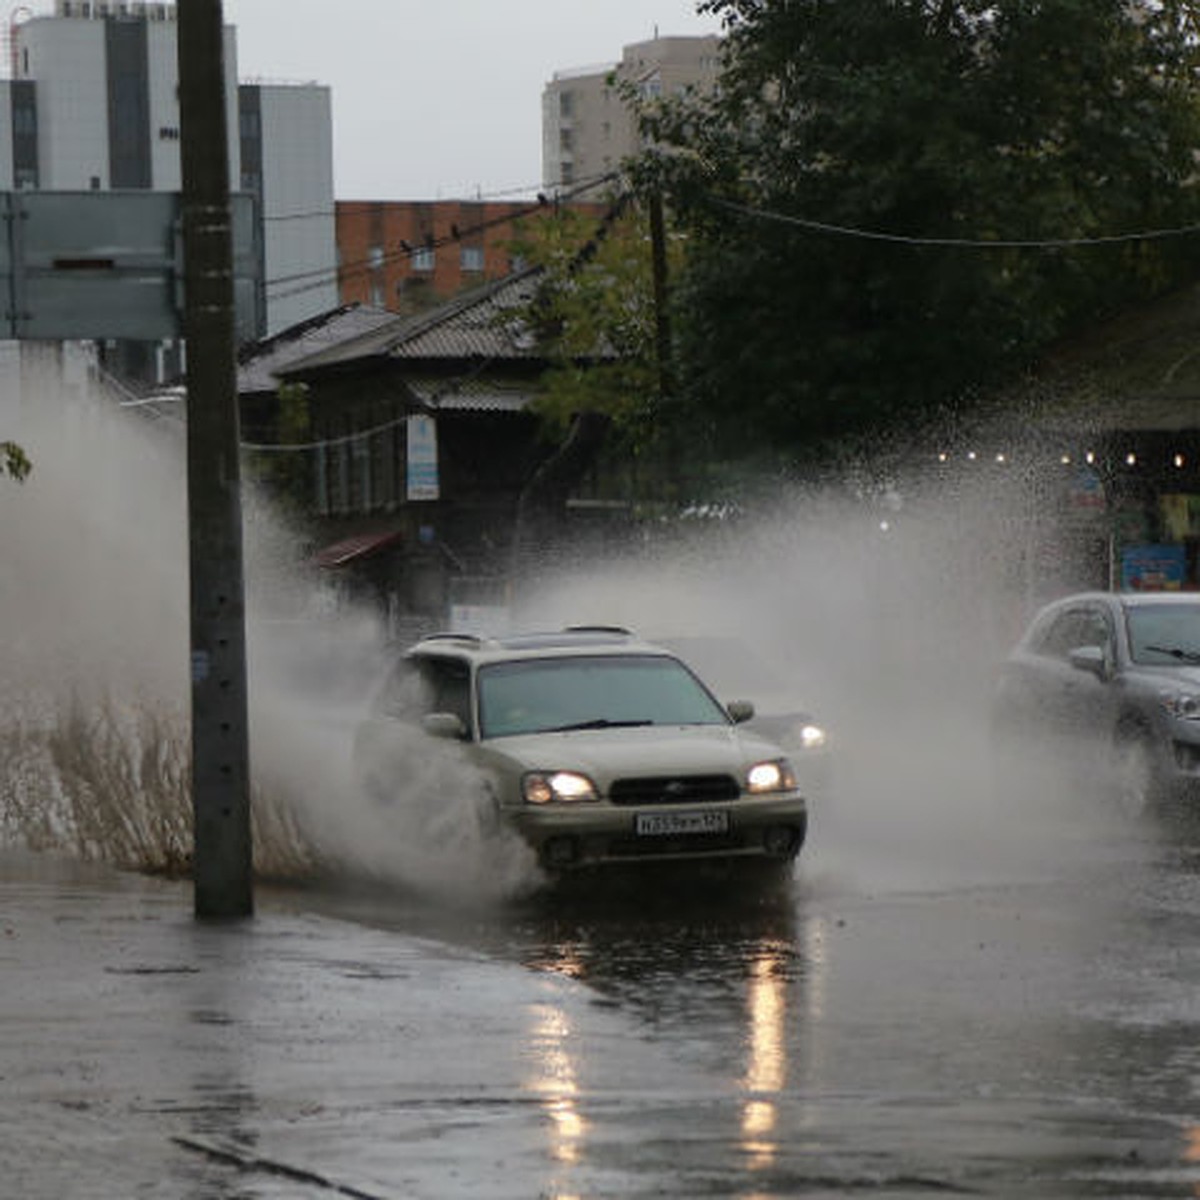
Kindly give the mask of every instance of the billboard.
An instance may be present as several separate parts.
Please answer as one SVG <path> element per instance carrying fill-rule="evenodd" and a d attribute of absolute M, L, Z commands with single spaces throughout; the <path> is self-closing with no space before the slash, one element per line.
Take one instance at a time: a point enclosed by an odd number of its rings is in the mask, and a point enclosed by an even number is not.
<path fill-rule="evenodd" d="M 0 216 L 4 217 L 8 236 L 0 238 L 0 296 L 3 318 L 0 337 L 11 339 L 68 340 L 115 339 L 150 341 L 182 337 L 184 260 L 182 240 L 182 197 L 177 193 L 144 191 L 64 192 L 18 191 L 0 193 Z M 261 258 L 253 196 L 242 194 L 231 196 L 235 317 L 239 341 L 261 336 L 257 309 Z"/>

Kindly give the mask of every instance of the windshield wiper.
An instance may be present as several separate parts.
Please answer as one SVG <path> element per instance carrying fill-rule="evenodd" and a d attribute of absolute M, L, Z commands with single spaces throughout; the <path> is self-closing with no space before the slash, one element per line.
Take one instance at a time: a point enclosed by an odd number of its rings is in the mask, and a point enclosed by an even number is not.
<path fill-rule="evenodd" d="M 1160 653 L 1176 659 L 1193 663 L 1200 663 L 1200 652 L 1188 650 L 1177 647 L 1170 647 L 1155 645 L 1147 645 L 1144 649 L 1148 652 Z"/>
<path fill-rule="evenodd" d="M 587 720 L 553 727 L 543 732 L 559 732 L 594 729 L 646 726 L 655 723 L 648 719 L 622 720 L 614 720 L 606 718 L 595 718 Z"/>

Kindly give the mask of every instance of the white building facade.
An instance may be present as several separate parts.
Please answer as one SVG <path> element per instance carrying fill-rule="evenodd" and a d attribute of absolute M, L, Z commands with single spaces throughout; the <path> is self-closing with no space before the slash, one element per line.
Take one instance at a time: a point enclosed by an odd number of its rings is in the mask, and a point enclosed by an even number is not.
<path fill-rule="evenodd" d="M 632 85 L 643 97 L 673 96 L 691 87 L 707 93 L 716 87 L 720 69 L 720 39 L 716 36 L 660 37 L 624 46 L 620 62 L 560 71 L 544 87 L 542 99 L 543 186 L 552 192 L 570 188 L 574 194 L 583 195 L 592 181 L 601 180 L 619 168 L 622 160 L 638 152 L 642 144 L 631 111 L 619 91 L 622 84 Z M 597 184 L 599 191 L 611 185 Z"/>
<path fill-rule="evenodd" d="M 85 0 L 56 0 L 53 15 L 32 15 L 10 28 L 10 78 L 0 88 L 0 190 L 34 189 L 56 191 L 145 189 L 167 192 L 181 191 L 176 12 L 173 4 Z M 225 29 L 226 103 L 231 188 L 254 195 L 260 230 L 262 288 L 256 322 L 265 336 L 338 305 L 330 91 L 319 84 L 238 84 L 236 32 L 231 25 Z"/>

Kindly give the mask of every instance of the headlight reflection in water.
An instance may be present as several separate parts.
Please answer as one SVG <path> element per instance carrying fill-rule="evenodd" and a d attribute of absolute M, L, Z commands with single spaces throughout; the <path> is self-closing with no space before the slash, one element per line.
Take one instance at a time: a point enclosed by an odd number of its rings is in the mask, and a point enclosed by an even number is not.
<path fill-rule="evenodd" d="M 549 1002 L 531 1007 L 532 1025 L 530 1040 L 533 1074 L 527 1086 L 540 1097 L 542 1109 L 548 1121 L 551 1137 L 550 1153 L 554 1161 L 566 1167 L 580 1163 L 584 1140 L 588 1131 L 588 1124 L 580 1111 L 578 1072 L 571 1045 L 574 1033 L 570 1017 L 562 1005 Z M 555 970 L 560 974 L 576 976 L 582 971 L 579 963 L 572 964 L 563 956 L 556 960 Z M 568 1191 L 555 1191 L 555 1200 L 578 1200 Z"/>

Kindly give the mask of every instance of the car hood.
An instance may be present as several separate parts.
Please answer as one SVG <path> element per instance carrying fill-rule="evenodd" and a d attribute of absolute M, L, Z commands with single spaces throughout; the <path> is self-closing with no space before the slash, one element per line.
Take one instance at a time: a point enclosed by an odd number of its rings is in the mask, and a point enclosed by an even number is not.
<path fill-rule="evenodd" d="M 1147 685 L 1153 687 L 1159 687 L 1175 685 L 1190 690 L 1200 689 L 1200 665 L 1179 665 L 1147 666 L 1139 664 L 1132 667 L 1129 673 Z"/>
<path fill-rule="evenodd" d="M 504 763 L 518 770 L 569 770 L 587 773 L 604 793 L 613 779 L 641 776 L 731 774 L 740 781 L 746 769 L 755 762 L 783 757 L 785 752 L 777 745 L 743 729 L 724 726 L 653 726 L 560 732 L 489 739 L 476 747 L 485 762 Z"/>

